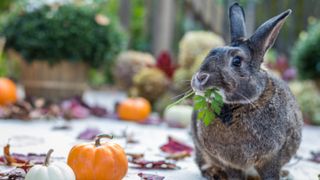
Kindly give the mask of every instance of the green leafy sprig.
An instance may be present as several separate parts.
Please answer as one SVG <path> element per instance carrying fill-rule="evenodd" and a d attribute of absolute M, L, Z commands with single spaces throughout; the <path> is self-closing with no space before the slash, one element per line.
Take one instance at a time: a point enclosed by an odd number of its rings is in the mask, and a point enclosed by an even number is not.
<path fill-rule="evenodd" d="M 223 99 L 216 89 L 208 89 L 204 94 L 204 96 L 199 95 L 195 95 L 195 92 L 193 91 L 189 93 L 186 93 L 184 96 L 168 106 L 167 108 L 170 108 L 176 105 L 193 96 L 194 106 L 194 110 L 198 111 L 198 120 L 202 120 L 205 125 L 205 126 L 209 126 L 215 119 L 217 115 L 221 114 L 221 109 L 223 105 Z"/>
<path fill-rule="evenodd" d="M 216 116 L 220 114 L 221 113 L 221 109 L 223 105 L 223 99 L 221 95 L 214 89 L 212 89 L 206 91 L 204 96 L 196 95 L 195 95 L 193 99 L 194 101 L 194 108 L 197 112 L 198 110 L 198 120 L 202 120 L 206 127 L 207 126 L 208 126 L 215 120 Z"/>

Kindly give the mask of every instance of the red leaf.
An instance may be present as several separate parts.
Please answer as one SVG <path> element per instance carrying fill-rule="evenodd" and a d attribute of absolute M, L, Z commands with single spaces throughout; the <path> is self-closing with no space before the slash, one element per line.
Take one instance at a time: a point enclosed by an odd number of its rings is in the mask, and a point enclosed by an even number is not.
<path fill-rule="evenodd" d="M 180 142 L 169 136 L 168 139 L 168 143 L 161 146 L 160 149 L 164 152 L 171 154 L 179 153 L 184 152 L 191 154 L 191 153 L 193 150 L 193 148 L 181 142 Z"/>
<path fill-rule="evenodd" d="M 138 173 L 138 176 L 141 177 L 142 180 L 162 180 L 165 178 L 162 176 L 152 174 Z"/>
<path fill-rule="evenodd" d="M 167 77 L 171 79 L 173 76 L 174 72 L 176 68 L 174 64 L 173 65 L 172 60 L 169 53 L 165 51 L 163 52 L 158 56 L 157 61 L 156 67 L 163 71 L 167 76 Z"/>

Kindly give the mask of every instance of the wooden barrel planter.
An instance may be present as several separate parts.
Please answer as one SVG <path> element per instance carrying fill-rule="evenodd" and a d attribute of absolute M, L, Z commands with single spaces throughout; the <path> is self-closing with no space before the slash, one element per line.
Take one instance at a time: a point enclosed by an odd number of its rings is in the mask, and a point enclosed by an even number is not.
<path fill-rule="evenodd" d="M 31 63 L 29 63 L 22 58 L 19 54 L 11 50 L 8 54 L 10 54 L 10 59 L 15 58 L 13 59 L 18 60 L 21 67 L 20 79 L 25 88 L 25 92 L 27 96 L 36 97 L 43 97 L 50 100 L 55 101 L 79 95 L 81 96 L 87 87 L 87 83 L 88 68 L 86 64 L 82 62 L 73 62 L 61 60 L 58 64 L 51 65 L 46 61 L 35 60 Z"/>

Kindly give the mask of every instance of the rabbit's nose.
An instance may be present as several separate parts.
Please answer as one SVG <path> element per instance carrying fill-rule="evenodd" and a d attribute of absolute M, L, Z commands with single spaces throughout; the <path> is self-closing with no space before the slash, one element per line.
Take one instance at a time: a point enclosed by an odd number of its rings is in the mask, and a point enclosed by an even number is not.
<path fill-rule="evenodd" d="M 205 73 L 198 73 L 196 77 L 200 84 L 203 85 L 207 82 L 209 78 L 209 74 Z"/>

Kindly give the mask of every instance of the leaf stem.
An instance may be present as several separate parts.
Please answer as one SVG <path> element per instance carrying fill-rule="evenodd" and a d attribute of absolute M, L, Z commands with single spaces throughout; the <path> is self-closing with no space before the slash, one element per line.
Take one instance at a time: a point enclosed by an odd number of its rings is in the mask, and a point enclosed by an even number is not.
<path fill-rule="evenodd" d="M 183 97 L 172 103 L 168 105 L 166 109 L 168 109 L 178 104 L 179 104 L 188 98 L 195 94 L 195 92 L 193 91 L 188 94 L 185 94 Z"/>

